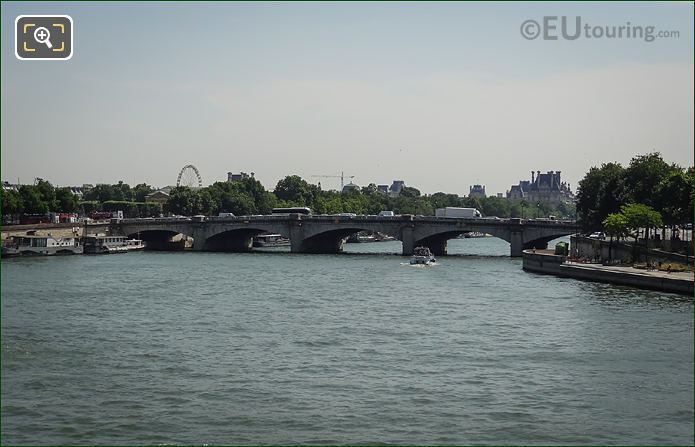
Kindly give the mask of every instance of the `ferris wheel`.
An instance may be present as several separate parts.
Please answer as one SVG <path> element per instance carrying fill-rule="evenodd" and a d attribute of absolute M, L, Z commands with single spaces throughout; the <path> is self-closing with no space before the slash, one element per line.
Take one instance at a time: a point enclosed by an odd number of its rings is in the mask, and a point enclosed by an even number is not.
<path fill-rule="evenodd" d="M 202 179 L 198 170 L 195 166 L 189 164 L 182 168 L 178 175 L 177 182 L 177 186 L 198 187 L 202 187 Z"/>

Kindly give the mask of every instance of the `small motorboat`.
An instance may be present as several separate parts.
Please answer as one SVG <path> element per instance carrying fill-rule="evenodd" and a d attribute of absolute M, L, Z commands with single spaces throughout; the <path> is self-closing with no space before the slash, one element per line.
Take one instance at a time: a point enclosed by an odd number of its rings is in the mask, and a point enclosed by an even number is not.
<path fill-rule="evenodd" d="M 437 262 L 434 256 L 430 251 L 428 247 L 416 247 L 413 251 L 413 255 L 410 261 L 410 265 L 431 265 Z"/>

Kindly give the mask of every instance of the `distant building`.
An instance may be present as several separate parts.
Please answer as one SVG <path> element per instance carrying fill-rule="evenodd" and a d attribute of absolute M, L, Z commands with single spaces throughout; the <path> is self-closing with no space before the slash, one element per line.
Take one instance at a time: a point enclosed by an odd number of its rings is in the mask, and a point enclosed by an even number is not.
<path fill-rule="evenodd" d="M 389 188 L 389 196 L 394 197 L 398 197 L 405 186 L 405 184 L 403 180 L 394 180 L 390 187 Z"/>
<path fill-rule="evenodd" d="M 342 193 L 345 193 L 353 191 L 360 191 L 360 186 L 352 182 L 349 183 L 343 186 Z"/>
<path fill-rule="evenodd" d="M 17 184 L 12 184 L 6 181 L 4 181 L 3 180 L 2 185 L 3 190 L 8 191 L 12 190 L 17 191 L 18 191 L 21 185 Z"/>
<path fill-rule="evenodd" d="M 378 185 L 377 188 L 378 193 L 387 194 L 389 193 L 389 185 Z"/>
<path fill-rule="evenodd" d="M 175 187 L 171 186 L 166 186 L 168 187 L 161 188 L 147 195 L 145 199 L 146 202 L 158 203 L 163 206 L 169 198 L 171 190 Z"/>
<path fill-rule="evenodd" d="M 244 172 L 241 172 L 237 174 L 228 171 L 227 176 L 227 181 L 240 181 L 247 178 L 254 178 L 255 173 L 251 171 L 250 175 Z"/>
<path fill-rule="evenodd" d="M 497 192 L 496 197 L 500 198 L 504 198 L 504 194 L 502 193 L 498 193 Z"/>
<path fill-rule="evenodd" d="M 485 185 L 476 184 L 474 185 L 469 187 L 469 193 L 468 197 L 475 198 L 486 198 Z"/>
<path fill-rule="evenodd" d="M 561 182 L 561 171 L 549 171 L 542 175 L 540 171 L 531 171 L 531 181 L 525 180 L 511 186 L 506 195 L 509 200 L 526 200 L 532 202 L 543 202 L 556 205 L 562 202 L 569 202 L 574 201 L 574 195 L 571 190 L 569 183 Z"/>

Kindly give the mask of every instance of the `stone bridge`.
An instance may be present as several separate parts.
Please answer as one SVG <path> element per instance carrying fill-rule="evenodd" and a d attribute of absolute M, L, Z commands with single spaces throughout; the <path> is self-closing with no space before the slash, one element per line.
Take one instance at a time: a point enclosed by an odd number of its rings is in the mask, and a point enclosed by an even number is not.
<path fill-rule="evenodd" d="M 165 248 L 174 236 L 183 235 L 193 239 L 193 251 L 206 251 L 244 252 L 252 250 L 252 237 L 265 233 L 280 234 L 290 239 L 292 253 L 337 253 L 341 251 L 344 239 L 354 233 L 364 230 L 390 235 L 401 241 L 404 255 L 410 255 L 416 246 L 426 246 L 436 255 L 446 255 L 447 241 L 467 232 L 483 232 L 510 242 L 511 256 L 521 256 L 522 250 L 532 248 L 546 248 L 549 240 L 577 232 L 574 222 L 568 221 L 483 218 L 439 218 L 427 216 L 404 215 L 389 217 L 360 215 L 356 216 L 334 215 L 307 215 L 291 214 L 230 217 L 184 218 L 162 218 L 111 220 L 111 234 L 120 234 L 145 240 L 150 248 Z"/>

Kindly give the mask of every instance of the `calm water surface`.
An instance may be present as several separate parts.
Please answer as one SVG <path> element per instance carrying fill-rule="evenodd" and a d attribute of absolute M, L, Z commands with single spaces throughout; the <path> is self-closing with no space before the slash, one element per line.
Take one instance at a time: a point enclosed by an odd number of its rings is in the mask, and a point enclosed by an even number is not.
<path fill-rule="evenodd" d="M 693 444 L 693 309 L 691 300 L 678 296 L 522 272 L 520 260 L 507 258 L 508 244 L 493 238 L 450 240 L 450 252 L 463 255 L 440 258 L 441 266 L 425 268 L 401 265 L 407 258 L 385 254 L 399 252 L 401 243 L 349 244 L 346 251 L 383 254 L 297 255 L 276 252 L 247 254 L 161 253 L 2 260 L 2 439 L 4 444 L 307 444 L 388 443 L 411 444 Z"/>

